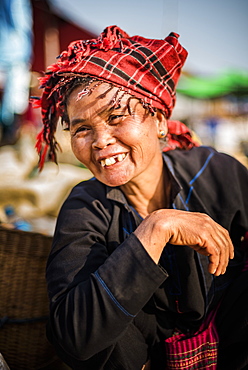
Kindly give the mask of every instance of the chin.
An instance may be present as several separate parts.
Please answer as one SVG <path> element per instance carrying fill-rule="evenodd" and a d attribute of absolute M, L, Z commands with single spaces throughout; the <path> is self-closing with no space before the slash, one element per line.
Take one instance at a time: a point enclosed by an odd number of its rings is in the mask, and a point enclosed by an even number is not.
<path fill-rule="evenodd" d="M 95 176 L 99 181 L 108 186 L 113 187 L 117 187 L 125 184 L 130 180 L 117 178 L 108 179 L 104 178 L 101 176 Z"/>
<path fill-rule="evenodd" d="M 117 181 L 101 181 L 101 182 L 110 187 L 118 187 L 126 184 L 128 182 L 122 181 L 123 182 Z"/>

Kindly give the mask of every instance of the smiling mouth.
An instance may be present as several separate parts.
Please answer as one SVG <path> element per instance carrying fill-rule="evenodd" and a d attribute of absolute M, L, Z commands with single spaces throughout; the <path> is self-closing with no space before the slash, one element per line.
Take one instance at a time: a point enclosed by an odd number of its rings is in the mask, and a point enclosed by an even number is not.
<path fill-rule="evenodd" d="M 125 153 L 121 153 L 123 154 L 120 154 L 103 159 L 100 162 L 102 167 L 109 166 L 110 166 L 116 163 L 117 162 L 122 162 L 125 158 L 127 154 Z"/>

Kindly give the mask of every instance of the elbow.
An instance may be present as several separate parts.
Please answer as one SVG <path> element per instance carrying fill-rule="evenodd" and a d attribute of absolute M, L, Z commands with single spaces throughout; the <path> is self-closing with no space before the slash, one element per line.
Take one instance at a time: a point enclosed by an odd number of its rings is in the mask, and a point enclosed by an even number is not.
<path fill-rule="evenodd" d="M 55 349 L 59 357 L 66 363 L 71 366 L 76 362 L 80 361 L 81 362 L 86 361 L 90 359 L 99 352 L 98 346 L 86 337 L 85 333 L 80 332 L 80 335 L 76 333 L 72 334 L 71 330 L 61 330 L 61 327 L 58 331 L 50 322 L 47 328 L 47 335 L 48 339 L 51 343 Z"/>

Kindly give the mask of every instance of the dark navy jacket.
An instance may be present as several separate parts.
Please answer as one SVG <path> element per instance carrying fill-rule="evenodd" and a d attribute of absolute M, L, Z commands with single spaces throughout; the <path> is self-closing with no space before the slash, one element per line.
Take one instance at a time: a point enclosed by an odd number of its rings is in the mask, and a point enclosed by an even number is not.
<path fill-rule="evenodd" d="M 235 258 L 229 264 L 227 271 L 223 276 L 215 277 L 208 273 L 208 258 L 200 255 L 187 246 L 175 246 L 169 245 L 165 247 L 158 266 L 153 262 L 133 232 L 142 220 L 133 208 L 129 206 L 124 195 L 119 188 L 113 188 L 106 186 L 95 179 L 83 182 L 74 187 L 61 209 L 57 223 L 52 250 L 47 265 L 47 278 L 51 312 L 48 334 L 49 338 L 63 359 L 72 366 L 73 360 L 89 361 L 113 346 L 142 309 L 156 315 L 162 335 L 168 336 L 168 330 L 178 329 L 184 332 L 198 327 L 209 308 L 216 304 L 229 284 L 239 273 L 243 265 L 244 253 L 240 246 L 242 237 L 248 229 L 248 170 L 233 158 L 225 154 L 221 154 L 208 147 L 198 147 L 188 151 L 174 150 L 163 154 L 165 163 L 170 171 L 172 182 L 171 207 L 182 210 L 206 213 L 229 231 L 235 247 Z"/>

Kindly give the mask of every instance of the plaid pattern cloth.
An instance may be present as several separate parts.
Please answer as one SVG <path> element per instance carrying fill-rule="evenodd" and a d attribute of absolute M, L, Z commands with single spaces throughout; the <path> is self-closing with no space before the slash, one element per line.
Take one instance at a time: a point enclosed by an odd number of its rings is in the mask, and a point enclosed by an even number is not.
<path fill-rule="evenodd" d="M 57 63 L 49 68 L 57 74 L 69 72 L 87 74 L 122 87 L 132 95 L 142 99 L 147 103 L 154 107 L 159 108 L 167 112 L 167 117 L 169 117 L 175 104 L 175 88 L 180 75 L 181 69 L 185 62 L 188 53 L 181 45 L 178 40 L 179 35 L 173 32 L 163 40 L 146 39 L 140 36 L 129 37 L 126 33 L 116 26 L 109 26 L 100 35 L 98 39 L 94 39 L 85 41 L 81 40 L 75 41 L 70 44 L 67 51 L 62 52 Z"/>

